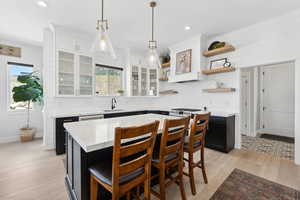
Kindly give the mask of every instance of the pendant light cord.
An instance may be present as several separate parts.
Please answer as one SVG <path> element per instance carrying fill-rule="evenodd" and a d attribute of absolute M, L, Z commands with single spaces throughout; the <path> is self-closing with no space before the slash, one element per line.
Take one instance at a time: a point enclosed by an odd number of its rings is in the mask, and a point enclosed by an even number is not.
<path fill-rule="evenodd" d="M 102 0 L 101 11 L 102 11 L 101 16 L 103 22 L 104 19 L 104 0 Z"/>
<path fill-rule="evenodd" d="M 154 39 L 154 7 L 152 7 L 152 42 Z"/>

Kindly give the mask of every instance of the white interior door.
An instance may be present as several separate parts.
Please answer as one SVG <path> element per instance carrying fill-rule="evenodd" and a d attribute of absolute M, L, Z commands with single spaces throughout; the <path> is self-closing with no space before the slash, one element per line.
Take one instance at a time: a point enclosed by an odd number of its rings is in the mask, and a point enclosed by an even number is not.
<path fill-rule="evenodd" d="M 242 97 L 241 101 L 242 105 L 242 115 L 241 119 L 242 125 L 241 129 L 242 135 L 244 135 L 251 136 L 250 129 L 250 84 L 250 72 L 243 72 L 242 75 L 242 80 L 241 89 Z"/>
<path fill-rule="evenodd" d="M 261 80 L 262 88 L 261 93 L 262 101 L 261 114 L 262 118 L 261 128 L 263 132 L 272 134 L 285 136 L 294 137 L 294 85 L 295 87 L 294 78 L 294 63 L 284 63 L 275 65 L 263 67 L 261 71 Z"/>

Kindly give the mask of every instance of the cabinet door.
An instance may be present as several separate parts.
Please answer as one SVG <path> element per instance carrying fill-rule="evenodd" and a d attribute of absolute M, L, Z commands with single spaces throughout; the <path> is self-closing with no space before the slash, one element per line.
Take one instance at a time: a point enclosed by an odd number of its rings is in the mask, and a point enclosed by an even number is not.
<path fill-rule="evenodd" d="M 58 51 L 58 81 L 57 79 L 58 85 L 58 92 L 57 92 L 59 96 L 74 96 L 75 94 L 75 58 L 74 54 L 62 51 Z"/>
<path fill-rule="evenodd" d="M 140 81 L 139 72 L 139 67 L 137 66 L 132 66 L 132 70 L 131 74 L 132 84 L 131 82 L 132 86 L 132 90 L 131 88 L 132 91 L 131 92 L 132 96 L 139 96 L 139 79 Z"/>
<path fill-rule="evenodd" d="M 148 72 L 147 68 L 141 68 L 141 96 L 147 96 L 148 94 Z"/>
<path fill-rule="evenodd" d="M 79 95 L 84 96 L 89 96 L 93 95 L 93 61 L 91 57 L 85 56 L 80 55 L 79 58 Z"/>
<path fill-rule="evenodd" d="M 150 69 L 149 72 L 149 77 L 150 75 L 149 82 L 149 94 L 153 96 L 157 96 L 158 94 L 158 74 L 157 69 Z"/>

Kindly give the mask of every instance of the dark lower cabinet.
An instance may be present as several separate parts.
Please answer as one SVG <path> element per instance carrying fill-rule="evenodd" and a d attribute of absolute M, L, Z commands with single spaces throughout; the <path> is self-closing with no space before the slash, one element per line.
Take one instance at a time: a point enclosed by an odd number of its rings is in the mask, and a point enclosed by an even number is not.
<path fill-rule="evenodd" d="M 235 141 L 235 116 L 225 117 L 211 116 L 209 124 L 209 129 L 206 135 L 205 146 L 212 149 L 227 153 L 234 149 Z"/>
<path fill-rule="evenodd" d="M 70 122 L 74 122 L 79 120 L 79 117 L 66 117 L 64 118 L 56 118 L 56 135 L 56 153 L 57 155 L 64 154 L 66 149 L 65 148 L 66 142 L 66 138 L 65 129 L 63 125 L 65 123 Z"/>

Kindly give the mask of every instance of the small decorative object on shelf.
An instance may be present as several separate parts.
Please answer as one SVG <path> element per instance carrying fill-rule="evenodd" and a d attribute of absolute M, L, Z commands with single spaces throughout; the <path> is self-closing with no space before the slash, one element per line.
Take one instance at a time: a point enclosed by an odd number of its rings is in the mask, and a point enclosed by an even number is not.
<path fill-rule="evenodd" d="M 228 63 L 228 62 L 227 58 L 221 58 L 223 59 L 218 59 L 210 61 L 210 68 L 211 70 L 214 69 L 225 67 L 226 63 Z"/>
<path fill-rule="evenodd" d="M 162 65 L 169 63 L 170 63 L 170 55 L 167 53 L 165 53 L 160 56 L 161 63 L 164 63 Z"/>
<path fill-rule="evenodd" d="M 234 46 L 227 44 L 226 43 L 224 47 L 217 48 L 212 50 L 209 50 L 203 53 L 203 56 L 209 57 L 225 53 L 230 52 L 235 50 Z"/>
<path fill-rule="evenodd" d="M 161 94 L 177 94 L 178 92 L 179 91 L 171 90 L 165 90 L 163 91 L 158 92 Z"/>
<path fill-rule="evenodd" d="M 208 49 L 209 51 L 220 48 L 224 47 L 226 44 L 225 42 L 216 41 L 214 42 L 210 45 Z"/>
<path fill-rule="evenodd" d="M 124 94 L 124 90 L 118 90 L 117 93 L 120 97 L 121 96 Z"/>
<path fill-rule="evenodd" d="M 233 67 L 221 67 L 223 68 L 219 68 L 208 70 L 204 70 L 203 69 L 202 74 L 209 75 L 218 73 L 222 73 L 235 71 L 235 68 Z"/>

